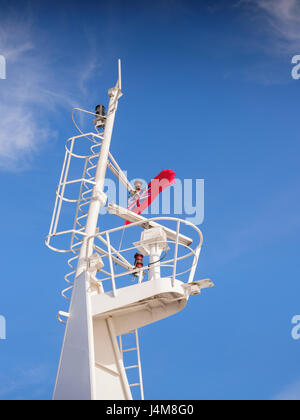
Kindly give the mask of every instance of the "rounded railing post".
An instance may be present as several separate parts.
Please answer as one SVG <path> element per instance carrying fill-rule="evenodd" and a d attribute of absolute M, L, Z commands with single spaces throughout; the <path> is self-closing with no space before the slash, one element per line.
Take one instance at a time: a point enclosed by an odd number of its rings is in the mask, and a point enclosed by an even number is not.
<path fill-rule="evenodd" d="M 177 264 L 178 248 L 179 236 L 180 224 L 180 220 L 177 221 L 176 236 L 175 248 L 174 257 L 174 265 L 173 270 L 172 283 L 172 287 L 174 287 L 175 283 L 176 272 Z"/>
<path fill-rule="evenodd" d="M 109 262 L 111 274 L 112 285 L 113 295 L 116 296 L 116 287 L 114 274 L 114 270 L 112 258 L 111 247 L 109 234 L 107 231 L 106 236 L 107 245 L 109 257 Z"/>

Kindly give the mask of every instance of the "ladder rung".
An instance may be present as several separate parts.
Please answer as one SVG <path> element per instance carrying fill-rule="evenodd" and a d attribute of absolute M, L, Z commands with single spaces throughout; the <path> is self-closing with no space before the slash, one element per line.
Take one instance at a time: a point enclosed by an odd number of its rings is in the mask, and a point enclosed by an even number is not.
<path fill-rule="evenodd" d="M 82 244 L 82 241 L 80 241 L 78 242 L 74 244 L 73 244 L 72 248 L 76 247 L 77 246 Z"/>
<path fill-rule="evenodd" d="M 126 349 L 122 349 L 122 352 L 127 352 L 137 350 L 137 348 L 130 348 Z"/>
<path fill-rule="evenodd" d="M 77 216 L 77 220 L 79 220 L 83 218 L 87 217 L 87 214 L 83 214 L 85 215 L 82 215 L 78 217 Z"/>
<path fill-rule="evenodd" d="M 142 384 L 138 383 L 134 383 L 136 384 L 131 384 L 128 386 L 132 387 L 139 386 Z"/>
<path fill-rule="evenodd" d="M 140 366 L 138 365 L 133 365 L 131 366 L 125 367 L 125 370 L 130 369 L 137 368 Z"/>

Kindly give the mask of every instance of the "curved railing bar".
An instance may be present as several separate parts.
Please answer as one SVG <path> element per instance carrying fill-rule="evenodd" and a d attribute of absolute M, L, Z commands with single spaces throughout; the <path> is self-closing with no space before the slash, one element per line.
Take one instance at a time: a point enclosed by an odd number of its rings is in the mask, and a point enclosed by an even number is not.
<path fill-rule="evenodd" d="M 67 250 L 56 248 L 49 244 L 52 237 L 64 235 L 70 233 L 77 233 L 83 236 L 87 236 L 86 235 L 84 232 L 72 229 L 69 230 L 58 232 L 52 235 L 47 235 L 45 241 L 45 245 L 50 249 L 56 252 L 63 253 L 72 252 L 73 247 Z"/>
<path fill-rule="evenodd" d="M 181 261 L 182 260 L 190 257 L 196 254 L 195 253 L 195 252 L 190 246 L 186 245 L 180 244 L 181 247 L 190 250 L 191 252 L 182 256 L 178 257 L 177 256 L 177 261 Z M 111 255 L 117 257 L 119 253 L 120 254 L 134 250 L 138 249 L 134 246 L 128 248 L 119 250 L 116 252 L 112 252 Z M 161 261 L 160 264 L 163 265 L 167 264 L 175 260 L 173 259 L 175 258 L 165 261 Z M 175 241 L 169 240 L 165 241 L 170 244 L 175 244 Z M 96 245 L 92 248 L 97 252 Z M 101 240 L 104 238 L 97 237 L 97 239 Z M 105 240 L 103 240 L 102 243 L 106 244 Z"/>
<path fill-rule="evenodd" d="M 72 285 L 68 287 L 61 291 L 61 296 L 70 302 L 71 301 L 71 297 L 66 296 L 66 294 L 64 293 L 68 292 L 68 291 L 73 289 L 74 285 Z"/>
<path fill-rule="evenodd" d="M 71 143 L 78 139 L 82 139 L 83 137 L 87 138 L 84 136 L 76 136 L 68 139 L 67 140 L 65 144 L 65 148 L 66 152 L 70 154 L 73 157 L 80 159 L 84 159 L 93 155 L 82 155 L 75 153 L 68 146 L 71 141 Z M 88 138 L 89 142 L 90 141 L 96 145 L 101 145 L 103 140 L 103 137 L 98 135 L 99 134 L 92 133 L 88 133 L 88 135 L 92 135 L 94 137 L 101 140 L 101 142 Z M 98 155 L 96 154 L 94 155 L 96 156 Z"/>
<path fill-rule="evenodd" d="M 125 230 L 126 229 L 145 224 L 145 222 L 162 221 L 171 221 L 175 222 L 179 221 L 179 222 L 189 226 L 195 230 L 199 234 L 200 240 L 200 244 L 202 247 L 203 241 L 203 236 L 201 231 L 197 226 L 190 222 L 186 220 L 178 218 L 163 216 L 161 217 L 157 216 L 159 217 L 150 218 L 148 219 L 130 223 L 130 224 L 125 226 Z M 111 233 L 119 231 L 124 229 L 124 225 L 121 225 L 121 226 L 104 231 L 98 233 L 89 237 L 88 240 L 107 233 Z"/>
<path fill-rule="evenodd" d="M 76 111 L 86 113 L 97 117 L 97 114 L 93 112 L 92 112 L 79 108 L 76 107 L 72 109 L 71 117 L 73 122 L 73 123 L 78 131 L 79 132 L 83 135 L 88 139 L 90 138 L 85 136 L 91 135 L 89 134 L 85 134 L 79 127 L 75 120 L 74 113 Z M 96 131 L 100 134 L 98 131 L 98 130 Z"/>
<path fill-rule="evenodd" d="M 203 243 L 203 236 L 201 230 L 194 225 L 190 222 L 178 218 L 168 217 L 156 217 L 152 218 L 146 220 L 150 222 L 153 221 L 171 221 L 177 223 L 176 242 L 172 240 L 168 240 L 167 243 L 175 244 L 175 254 L 174 258 L 169 260 L 162 263 L 161 264 L 162 267 L 166 267 L 170 263 L 174 262 L 174 265 L 172 265 L 173 271 L 172 281 L 174 284 L 175 276 L 180 276 L 191 271 L 195 267 L 197 263 L 199 258 L 199 254 Z M 178 241 L 181 223 L 191 227 L 198 233 L 200 239 L 195 249 L 180 243 Z M 191 256 L 193 254 L 194 256 L 194 260 L 190 268 L 180 273 L 176 273 L 176 265 L 179 260 L 185 259 Z M 110 229 L 96 234 L 91 236 L 87 240 L 87 251 L 89 248 L 89 241 L 97 238 L 103 242 L 106 241 L 101 237 L 105 235 L 107 237 L 111 233 L 116 232 L 122 229 L 123 231 L 124 225 L 119 227 Z M 106 280 L 112 280 L 114 284 L 115 279 L 135 273 L 136 269 L 128 270 L 122 273 L 110 275 L 111 276 L 97 280 L 101 283 Z M 182 247 L 191 251 L 191 252 L 183 256 L 179 257 L 177 255 L 176 248 L 178 251 L 178 246 Z M 130 228 L 141 225 L 145 223 L 145 221 L 139 221 L 126 226 L 126 228 Z M 117 252 L 121 254 L 128 251 L 137 248 L 135 247 L 127 248 Z M 149 265 L 143 268 L 143 269 L 147 270 L 151 267 Z M 116 255 L 116 253 L 111 253 L 110 251 L 110 255 Z M 86 254 L 87 262 L 88 260 L 88 254 Z"/>
<path fill-rule="evenodd" d="M 69 313 L 63 312 L 65 311 L 58 311 L 57 316 L 57 320 L 61 323 L 65 325 L 67 324 L 67 322 L 61 319 L 61 315 L 62 316 L 66 318 L 69 318 Z"/>

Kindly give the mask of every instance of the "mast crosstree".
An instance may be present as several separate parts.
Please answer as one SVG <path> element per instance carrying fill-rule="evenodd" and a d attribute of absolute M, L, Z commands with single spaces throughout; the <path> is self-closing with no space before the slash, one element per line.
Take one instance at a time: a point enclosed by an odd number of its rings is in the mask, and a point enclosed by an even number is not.
<path fill-rule="evenodd" d="M 104 189 L 107 167 L 118 179 L 133 197 L 135 190 L 110 152 L 110 146 L 117 107 L 121 95 L 121 63 L 119 59 L 118 64 L 118 80 L 115 86 L 108 91 L 109 99 L 108 111 L 105 116 L 104 106 L 98 105 L 96 113 L 75 109 L 94 116 L 95 132 L 82 133 L 73 119 L 81 134 L 67 140 L 65 156 L 59 183 L 57 188 L 55 205 L 46 244 L 49 248 L 58 252 L 69 252 L 73 254 L 68 261 L 72 271 L 64 277 L 69 286 L 62 291 L 62 295 L 70 302 L 68 311 L 58 311 L 58 320 L 66 326 L 54 392 L 53 399 L 82 400 L 144 399 L 142 371 L 138 332 L 139 328 L 173 315 L 183 309 L 191 295 L 199 294 L 202 289 L 213 286 L 210 279 L 193 281 L 203 241 L 202 232 L 191 223 L 178 218 L 166 217 L 148 218 L 113 203 L 106 205 L 107 199 Z M 108 214 L 116 216 L 121 226 L 101 231 L 99 225 L 100 211 L 105 205 Z M 62 209 L 67 205 L 74 205 L 75 215 L 72 228 L 60 229 Z M 80 178 L 72 176 L 71 166 L 73 161 L 82 162 L 82 174 Z M 120 239 L 126 232 L 128 240 L 121 248 Z M 75 189 L 78 196 L 71 196 Z"/>

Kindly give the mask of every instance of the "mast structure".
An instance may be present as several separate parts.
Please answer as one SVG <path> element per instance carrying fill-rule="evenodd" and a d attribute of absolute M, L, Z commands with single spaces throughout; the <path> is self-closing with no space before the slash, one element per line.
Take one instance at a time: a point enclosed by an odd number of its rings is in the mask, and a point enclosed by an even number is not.
<path fill-rule="evenodd" d="M 86 253 L 88 258 L 90 257 L 93 251 L 93 240 L 90 240 L 87 246 L 87 239 L 95 234 L 99 216 L 100 207 L 105 205 L 107 198 L 104 192 L 104 185 L 111 140 L 116 112 L 118 105 L 118 99 L 122 96 L 121 87 L 121 69 L 120 60 L 118 61 L 119 67 L 119 76 L 115 87 L 110 89 L 108 93 L 110 100 L 106 119 L 103 139 L 96 171 L 92 198 L 89 209 L 88 214 L 85 231 L 85 237 L 82 244 L 78 265 L 77 276 L 84 270 Z"/>
<path fill-rule="evenodd" d="M 69 139 L 66 144 L 66 154 L 56 195 L 56 200 L 46 246 L 58 252 L 70 252 L 75 255 L 67 261 L 73 271 L 64 276 L 69 285 L 61 294 L 70 302 L 69 312 L 58 311 L 58 320 L 66 325 L 64 338 L 53 396 L 55 400 L 68 400 L 133 399 L 133 389 L 139 389 L 139 398 L 144 399 L 142 372 L 138 333 L 139 328 L 174 314 L 184 308 L 190 296 L 200 293 L 202 289 L 213 286 L 209 279 L 194 282 L 194 277 L 203 240 L 201 231 L 195 226 L 184 220 L 169 217 L 147 218 L 112 203 L 107 205 L 107 212 L 131 223 L 100 232 L 98 224 L 100 209 L 106 205 L 107 198 L 104 189 L 107 167 L 133 195 L 135 190 L 110 152 L 110 147 L 118 101 L 121 96 L 121 63 L 119 59 L 118 64 L 118 80 L 115 86 L 108 91 L 109 101 L 107 115 L 101 115 L 78 109 L 96 116 L 96 132 L 84 133 Z M 123 235 L 125 230 L 134 232 L 142 228 L 141 240 L 133 242 L 129 248 L 117 249 L 112 244 L 112 235 Z M 73 229 L 59 230 L 60 214 L 64 203 L 74 203 L 76 208 Z M 70 179 L 70 166 L 73 159 L 83 161 L 83 173 L 80 179 Z M 71 235 L 70 244 L 67 248 L 52 244 L 56 239 Z M 76 151 L 77 142 L 89 143 L 89 153 L 83 155 Z M 77 198 L 67 197 L 68 189 L 78 184 L 79 194 Z M 129 260 L 134 250 L 138 252 L 139 264 L 131 264 Z M 137 362 L 127 364 L 126 357 L 130 353 L 134 353 Z M 182 232 L 183 227 L 193 230 L 193 238 Z M 181 262 L 185 263 L 184 272 L 178 272 Z M 130 374 L 135 371 L 137 380 L 132 382 Z M 97 130 L 97 119 L 101 121 L 102 130 Z M 149 259 L 148 266 L 141 263 L 144 257 Z M 162 277 L 162 270 L 166 271 L 167 277 Z M 186 280 L 179 280 L 178 276 L 185 276 Z M 162 260 L 163 253 L 169 256 Z M 173 222 L 174 228 L 169 227 Z"/>

